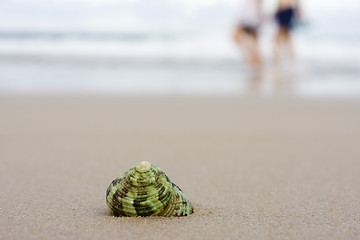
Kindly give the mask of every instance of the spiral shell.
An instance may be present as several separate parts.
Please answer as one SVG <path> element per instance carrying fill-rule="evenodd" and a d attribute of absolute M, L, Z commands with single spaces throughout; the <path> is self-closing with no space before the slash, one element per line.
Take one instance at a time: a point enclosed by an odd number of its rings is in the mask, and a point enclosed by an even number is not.
<path fill-rule="evenodd" d="M 193 213 L 193 208 L 185 195 L 180 188 L 171 182 L 163 170 L 148 162 L 144 161 L 135 166 L 112 181 L 106 192 L 106 200 L 109 208 L 113 215 L 118 216 L 186 216 Z"/>

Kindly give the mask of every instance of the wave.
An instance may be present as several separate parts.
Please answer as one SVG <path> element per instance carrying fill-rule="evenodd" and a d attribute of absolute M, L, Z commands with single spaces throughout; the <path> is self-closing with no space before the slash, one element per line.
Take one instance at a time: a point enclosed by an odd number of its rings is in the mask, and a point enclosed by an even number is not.
<path fill-rule="evenodd" d="M 24 31 L 12 32 L 0 31 L 0 59 L 17 60 L 32 60 L 90 62 L 152 63 L 182 63 L 186 62 L 210 64 L 238 64 L 242 53 L 232 41 L 230 34 L 222 33 L 213 34 L 191 33 L 131 33 L 109 32 L 46 32 Z M 360 43 L 356 37 L 348 39 L 319 38 L 319 35 L 295 35 L 295 41 L 298 55 L 302 60 L 340 64 L 355 65 L 360 61 Z M 270 59 L 272 54 L 272 43 L 271 34 L 264 33 L 261 41 L 264 57 Z"/>
<path fill-rule="evenodd" d="M 140 33 L 142 32 L 135 33 L 113 32 L 51 32 L 17 31 L 19 32 L 13 31 L 0 31 L 0 39 L 30 40 L 38 40 L 36 39 L 45 40 L 69 40 L 73 39 L 84 40 L 110 41 L 145 41 L 153 39 L 164 40 L 172 40 L 178 38 L 180 34 L 168 33 Z"/>

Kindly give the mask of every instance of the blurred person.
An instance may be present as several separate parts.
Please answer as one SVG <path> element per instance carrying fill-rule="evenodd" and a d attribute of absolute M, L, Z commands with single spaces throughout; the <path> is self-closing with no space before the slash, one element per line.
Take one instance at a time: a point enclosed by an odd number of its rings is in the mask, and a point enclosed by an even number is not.
<path fill-rule="evenodd" d="M 274 59 L 277 63 L 280 58 L 282 54 L 289 58 L 294 59 L 295 55 L 291 38 L 291 31 L 294 25 L 294 21 L 299 15 L 299 0 L 278 0 L 278 5 L 277 10 L 275 14 L 275 19 L 278 27 L 275 35 L 274 44 Z"/>
<path fill-rule="evenodd" d="M 239 22 L 237 26 L 234 34 L 234 38 L 236 42 L 241 48 L 247 61 L 253 66 L 256 67 L 260 66 L 262 61 L 260 52 L 259 48 L 258 35 L 259 28 L 261 24 L 262 18 L 262 0 L 244 0 L 241 10 Z"/>

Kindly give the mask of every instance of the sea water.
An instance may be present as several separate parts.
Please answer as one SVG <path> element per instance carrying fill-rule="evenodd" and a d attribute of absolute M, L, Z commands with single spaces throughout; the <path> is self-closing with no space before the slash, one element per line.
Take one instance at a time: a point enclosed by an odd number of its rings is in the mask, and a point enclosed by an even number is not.
<path fill-rule="evenodd" d="M 139 95 L 238 95 L 252 93 L 264 95 L 285 94 L 305 96 L 355 97 L 360 96 L 360 37 L 353 34 L 340 36 L 310 29 L 295 32 L 294 39 L 296 54 L 296 60 L 286 60 L 279 64 L 272 64 L 272 45 L 273 29 L 264 29 L 260 45 L 265 60 L 261 69 L 253 69 L 244 62 L 240 50 L 232 41 L 231 31 L 198 33 L 194 32 L 141 32 L 137 33 L 117 32 L 86 32 L 76 31 L 66 32 L 6 31 L 0 32 L 0 93 L 61 93 Z"/>

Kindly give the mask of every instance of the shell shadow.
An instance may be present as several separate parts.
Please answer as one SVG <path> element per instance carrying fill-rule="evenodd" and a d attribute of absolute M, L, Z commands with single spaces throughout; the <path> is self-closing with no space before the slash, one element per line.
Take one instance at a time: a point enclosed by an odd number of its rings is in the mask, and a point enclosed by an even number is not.
<path fill-rule="evenodd" d="M 206 216 L 219 215 L 221 212 L 221 210 L 217 208 L 211 207 L 205 205 L 200 203 L 196 203 L 192 202 L 193 207 L 194 209 L 194 213 L 191 215 L 189 216 L 198 217 Z"/>
<path fill-rule="evenodd" d="M 113 217 L 113 216 L 109 210 L 105 207 L 101 208 L 96 208 L 95 211 L 96 215 L 102 216 Z"/>
<path fill-rule="evenodd" d="M 199 203 L 192 203 L 194 210 L 194 211 L 191 215 L 187 216 L 179 217 L 171 216 L 173 217 L 154 216 L 142 217 L 135 217 L 136 218 L 157 219 L 184 219 L 197 217 L 210 216 L 217 216 L 221 214 L 221 210 L 216 208 L 209 207 Z M 130 219 L 134 217 L 129 217 L 115 216 L 105 207 L 101 207 L 103 208 L 97 208 L 94 210 L 96 215 L 100 216 L 111 217 L 126 219 Z"/>

